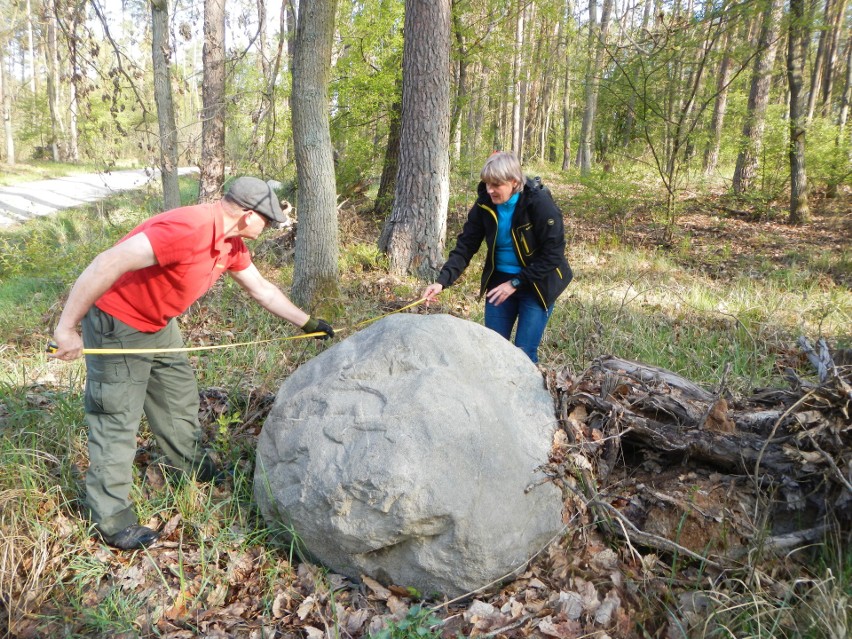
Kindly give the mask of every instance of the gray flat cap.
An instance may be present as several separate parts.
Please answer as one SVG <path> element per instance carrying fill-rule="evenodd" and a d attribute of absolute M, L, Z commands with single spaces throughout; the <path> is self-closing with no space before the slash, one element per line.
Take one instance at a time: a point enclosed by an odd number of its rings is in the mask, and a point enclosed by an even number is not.
<path fill-rule="evenodd" d="M 259 178 L 246 176 L 238 178 L 232 182 L 227 191 L 227 196 L 243 207 L 257 212 L 272 221 L 279 224 L 286 222 L 287 218 L 282 212 L 278 198 L 271 186 Z"/>

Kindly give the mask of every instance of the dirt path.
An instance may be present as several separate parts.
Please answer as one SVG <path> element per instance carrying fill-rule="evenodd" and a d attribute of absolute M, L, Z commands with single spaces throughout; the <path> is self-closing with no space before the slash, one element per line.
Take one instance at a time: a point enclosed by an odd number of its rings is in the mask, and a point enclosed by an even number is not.
<path fill-rule="evenodd" d="M 59 210 L 71 208 L 99 200 L 119 192 L 141 188 L 159 178 L 159 171 L 152 168 L 73 175 L 60 178 L 27 182 L 17 185 L 0 187 L 0 229 L 38 217 L 52 214 Z M 178 173 L 182 175 L 197 170 L 193 168 L 181 168 Z"/>

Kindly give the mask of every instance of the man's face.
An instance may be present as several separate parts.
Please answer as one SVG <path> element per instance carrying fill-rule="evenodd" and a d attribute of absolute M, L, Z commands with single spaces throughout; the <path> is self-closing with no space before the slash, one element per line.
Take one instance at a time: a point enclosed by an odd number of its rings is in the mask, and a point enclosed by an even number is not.
<path fill-rule="evenodd" d="M 257 239 L 260 235 L 267 227 L 271 221 L 267 218 L 259 213 L 249 210 L 244 216 L 244 226 L 240 235 L 245 238 L 250 239 Z"/>

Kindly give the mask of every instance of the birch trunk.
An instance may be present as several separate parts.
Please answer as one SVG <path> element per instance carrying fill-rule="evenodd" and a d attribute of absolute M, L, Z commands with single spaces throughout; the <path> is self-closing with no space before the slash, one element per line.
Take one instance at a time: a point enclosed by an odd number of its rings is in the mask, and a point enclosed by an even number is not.
<path fill-rule="evenodd" d="M 4 56 L 5 42 L 0 42 L 0 108 L 2 108 L 2 116 L 4 127 L 6 154 L 6 163 L 10 165 L 15 165 L 16 161 L 15 156 L 15 149 L 12 123 L 11 96 L 7 86 L 5 75 L 5 60 Z"/>
<path fill-rule="evenodd" d="M 790 94 L 790 108 L 789 129 L 790 133 L 789 150 L 791 193 L 789 220 L 790 224 L 801 224 L 807 222 L 809 218 L 808 189 L 805 167 L 805 128 L 807 116 L 803 86 L 804 67 L 806 58 L 809 30 L 805 21 L 806 17 L 805 0 L 790 0 L 790 22 L 788 31 L 787 71 Z"/>

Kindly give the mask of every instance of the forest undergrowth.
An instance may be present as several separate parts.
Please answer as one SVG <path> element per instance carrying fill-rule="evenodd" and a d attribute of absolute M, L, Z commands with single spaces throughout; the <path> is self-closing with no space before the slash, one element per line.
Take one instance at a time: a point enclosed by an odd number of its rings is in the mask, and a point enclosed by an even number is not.
<path fill-rule="evenodd" d="M 809 547 L 782 555 L 764 552 L 757 541 L 735 569 L 722 570 L 692 558 L 615 540 L 587 512 L 570 520 L 564 533 L 532 558 L 519 578 L 453 602 L 429 599 L 400 585 L 382 585 L 367 578 L 359 583 L 298 559 L 291 544 L 261 521 L 252 499 L 254 445 L 279 384 L 291 371 L 330 345 L 307 340 L 195 354 L 205 436 L 222 463 L 234 466 L 233 479 L 219 486 L 177 479 L 162 471 L 160 453 L 145 426 L 139 434 L 134 497 L 141 521 L 162 530 L 161 542 L 141 552 L 116 552 L 94 538 L 79 510 L 87 460 L 81 391 L 83 364 L 49 361 L 42 352 L 71 282 L 90 259 L 151 210 L 138 196 L 126 195 L 73 216 L 66 214 L 0 233 L 0 326 L 4 332 L 0 357 L 0 630 L 13 637 L 310 637 L 677 637 L 847 637 L 852 629 L 852 560 L 847 552 L 849 530 L 838 527 Z M 852 348 L 852 216 L 849 192 L 834 200 L 817 200 L 813 222 L 801 228 L 784 224 L 780 204 L 755 210 L 722 196 L 702 195 L 684 201 L 675 233 L 664 240 L 651 205 L 632 207 L 616 220 L 583 190 L 549 181 L 565 216 L 575 280 L 558 303 L 541 349 L 543 375 L 578 374 L 605 354 L 667 368 L 711 390 L 729 370 L 727 385 L 735 393 L 786 385 L 785 370 L 809 374 L 796 339 L 824 337 L 836 350 Z M 368 213 L 368 201 L 351 200 L 341 208 L 341 315 L 332 319 L 342 338 L 359 323 L 417 301 L 425 283 L 390 275 L 375 246 L 381 222 Z M 188 345 L 264 340 L 294 332 L 249 303 L 233 283 L 221 282 L 180 320 Z M 292 277 L 292 235 L 284 232 L 260 239 L 253 248 L 259 269 L 286 289 Z M 422 305 L 408 312 L 446 312 L 481 323 L 482 303 L 476 297 L 478 264 L 472 264 L 466 277 L 426 310 Z M 449 246 L 467 211 L 464 203 L 449 211 Z M 685 485 L 697 484 L 687 464 L 674 471 Z"/>

